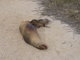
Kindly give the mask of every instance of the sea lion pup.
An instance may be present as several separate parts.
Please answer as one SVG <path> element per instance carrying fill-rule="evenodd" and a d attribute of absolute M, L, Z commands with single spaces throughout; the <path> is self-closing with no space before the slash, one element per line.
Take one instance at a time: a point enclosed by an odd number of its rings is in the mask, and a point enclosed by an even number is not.
<path fill-rule="evenodd" d="M 39 35 L 37 31 L 37 28 L 43 27 L 44 24 L 35 19 L 31 21 L 25 21 L 21 22 L 20 27 L 19 28 L 22 35 L 25 41 L 26 42 L 31 45 L 41 50 L 46 50 L 47 48 L 47 46 L 40 41 L 40 39 Z"/>

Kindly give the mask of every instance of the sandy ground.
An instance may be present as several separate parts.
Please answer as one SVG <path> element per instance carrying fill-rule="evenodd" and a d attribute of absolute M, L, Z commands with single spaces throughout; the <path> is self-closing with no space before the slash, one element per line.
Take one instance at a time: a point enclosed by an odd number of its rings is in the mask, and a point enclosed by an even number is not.
<path fill-rule="evenodd" d="M 41 18 L 41 16 L 39 15 L 41 14 L 35 11 L 39 9 L 39 6 L 35 0 L 0 0 L 0 60 L 80 60 L 80 35 L 74 33 L 74 32 L 68 25 L 63 23 L 58 20 L 56 20 L 54 16 L 53 20 L 50 16 L 49 18 L 51 21 L 50 25 L 49 23 L 50 28 L 43 28 L 38 31 L 40 31 L 40 35 L 44 43 L 48 45 L 48 49 L 43 51 L 44 50 L 39 50 L 31 46 L 24 42 L 24 41 L 19 31 L 19 25 L 21 21 L 26 20 L 30 20 L 34 18 Z M 46 18 L 47 17 L 42 17 L 42 18 Z"/>

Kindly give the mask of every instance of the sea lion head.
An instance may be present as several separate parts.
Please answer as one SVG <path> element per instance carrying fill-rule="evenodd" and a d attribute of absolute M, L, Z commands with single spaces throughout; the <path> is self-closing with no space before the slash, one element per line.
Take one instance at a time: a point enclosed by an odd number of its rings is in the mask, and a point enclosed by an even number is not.
<path fill-rule="evenodd" d="M 47 19 L 39 19 L 39 23 L 42 24 L 42 27 L 47 27 L 47 23 L 48 25 L 50 21 Z"/>
<path fill-rule="evenodd" d="M 39 20 L 33 19 L 30 23 L 36 27 L 38 28 L 43 27 L 48 27 L 46 26 L 49 22 L 49 20 L 47 19 L 37 19 Z"/>

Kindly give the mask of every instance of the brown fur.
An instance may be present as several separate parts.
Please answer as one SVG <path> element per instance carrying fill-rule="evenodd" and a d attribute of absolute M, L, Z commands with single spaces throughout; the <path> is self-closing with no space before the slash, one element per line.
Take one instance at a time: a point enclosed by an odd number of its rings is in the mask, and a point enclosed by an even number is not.
<path fill-rule="evenodd" d="M 21 22 L 20 27 L 19 28 L 22 35 L 25 41 L 26 42 L 31 45 L 41 50 L 43 50 L 47 49 L 47 46 L 40 41 L 40 39 L 39 35 L 37 31 L 37 28 L 41 27 L 45 27 L 42 25 L 46 23 L 39 22 L 41 21 L 33 20 L 31 21 L 25 21 Z"/>

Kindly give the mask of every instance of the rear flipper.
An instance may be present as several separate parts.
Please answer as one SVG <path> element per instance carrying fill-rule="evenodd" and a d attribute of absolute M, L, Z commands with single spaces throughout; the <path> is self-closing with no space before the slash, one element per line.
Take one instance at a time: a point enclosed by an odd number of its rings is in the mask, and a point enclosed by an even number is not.
<path fill-rule="evenodd" d="M 39 47 L 36 47 L 41 50 L 46 50 L 48 48 L 45 44 L 41 44 L 40 46 L 39 44 Z"/>

